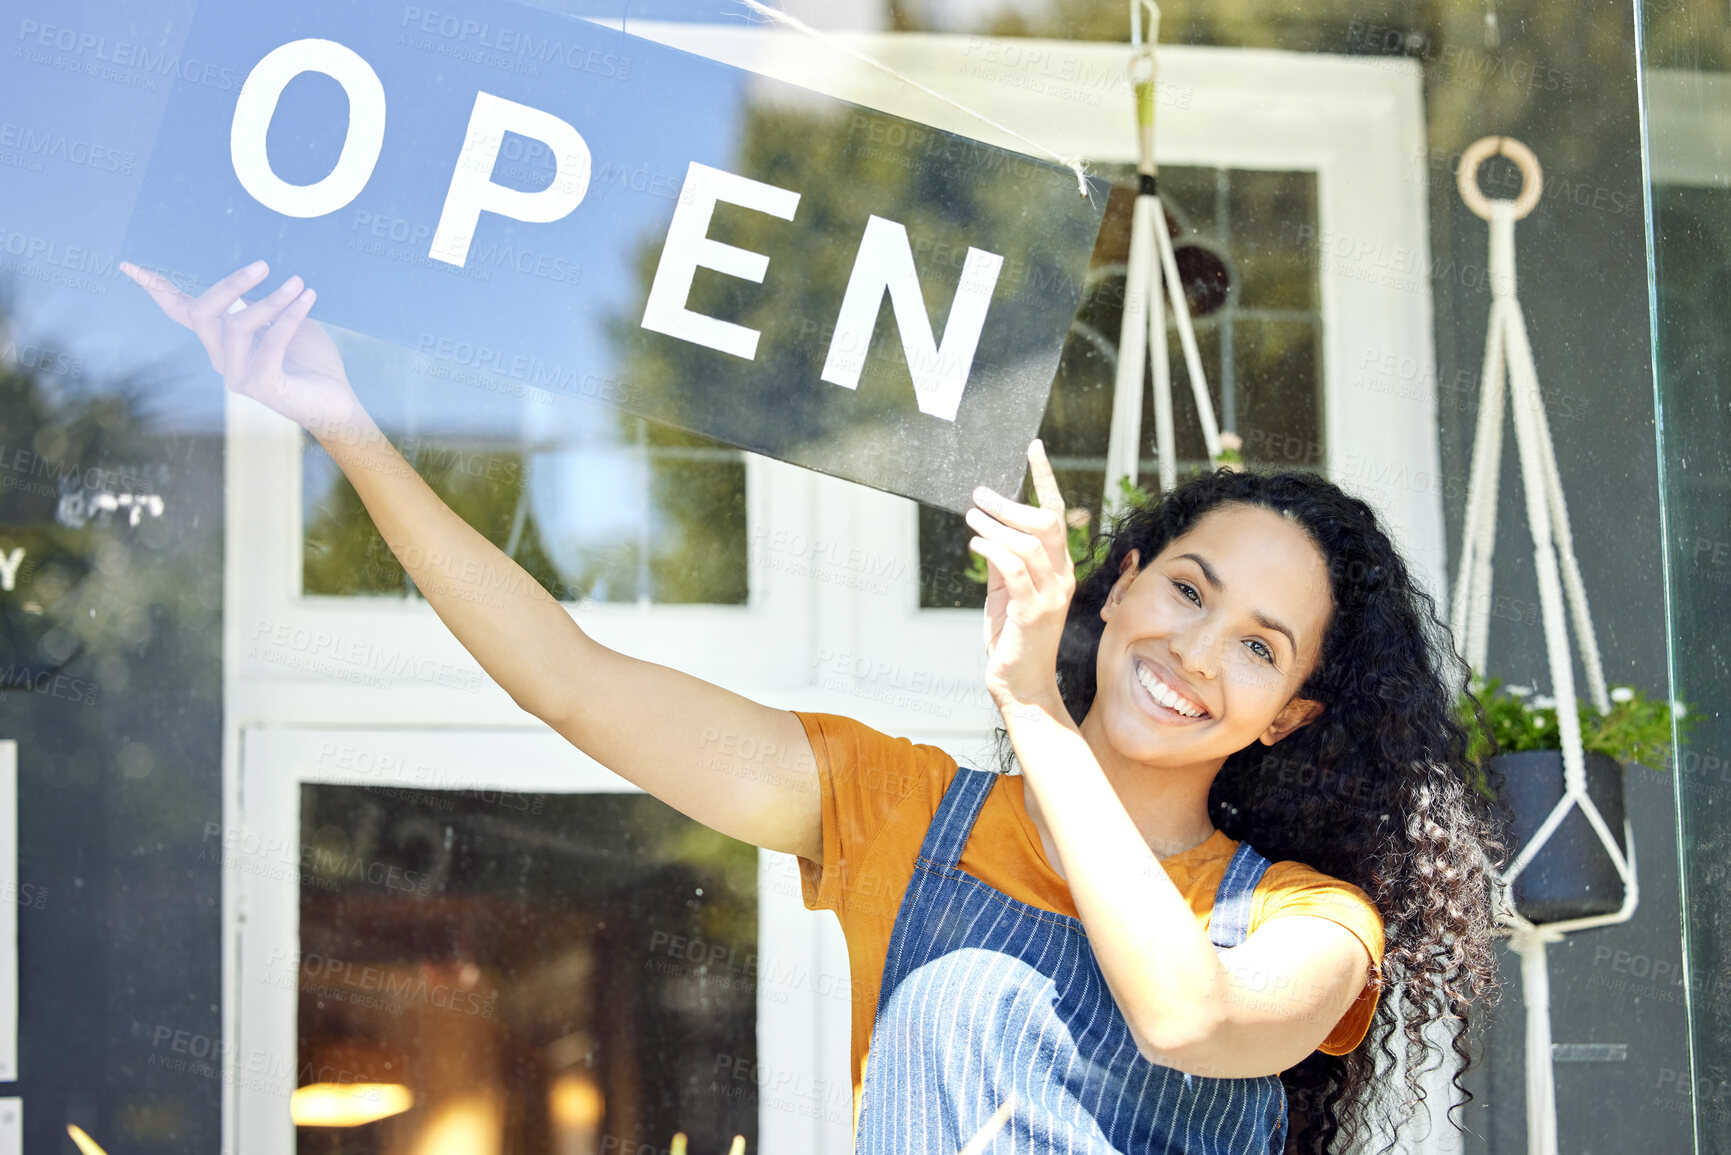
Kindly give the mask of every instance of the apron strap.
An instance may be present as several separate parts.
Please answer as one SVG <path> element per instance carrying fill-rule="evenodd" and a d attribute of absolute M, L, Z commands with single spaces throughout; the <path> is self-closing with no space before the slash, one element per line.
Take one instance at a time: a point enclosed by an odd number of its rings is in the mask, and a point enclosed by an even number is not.
<path fill-rule="evenodd" d="M 951 867 L 956 866 L 982 806 L 998 776 L 997 772 L 966 767 L 958 764 L 957 770 L 928 828 L 919 855 L 935 864 Z"/>
<path fill-rule="evenodd" d="M 920 851 L 921 857 L 935 864 L 955 868 L 979 814 L 1000 772 L 959 765 L 927 830 Z M 1209 918 L 1210 942 L 1222 949 L 1237 946 L 1248 937 L 1254 891 L 1263 874 L 1272 863 L 1246 842 L 1240 842 L 1224 873 Z"/>
<path fill-rule="evenodd" d="M 1239 945 L 1248 937 L 1253 895 L 1256 886 L 1271 862 L 1245 842 L 1240 842 L 1227 867 L 1216 894 L 1209 920 L 1209 937 L 1214 946 L 1225 949 Z"/>

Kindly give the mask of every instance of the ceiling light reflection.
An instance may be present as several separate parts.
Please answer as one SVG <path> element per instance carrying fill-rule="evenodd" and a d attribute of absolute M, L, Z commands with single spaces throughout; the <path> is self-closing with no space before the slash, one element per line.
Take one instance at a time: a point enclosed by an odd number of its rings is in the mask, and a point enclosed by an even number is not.
<path fill-rule="evenodd" d="M 370 1083 L 320 1083 L 297 1088 L 292 1094 L 290 1104 L 292 1122 L 298 1126 L 347 1127 L 362 1125 L 404 1112 L 413 1105 L 413 1096 L 408 1088 L 400 1084 Z"/>

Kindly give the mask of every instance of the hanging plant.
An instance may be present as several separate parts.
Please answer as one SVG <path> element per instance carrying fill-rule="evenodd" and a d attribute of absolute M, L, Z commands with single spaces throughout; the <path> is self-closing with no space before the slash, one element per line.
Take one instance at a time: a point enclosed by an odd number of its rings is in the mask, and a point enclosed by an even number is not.
<path fill-rule="evenodd" d="M 1602 715 L 1586 701 L 1577 701 L 1583 750 L 1607 756 L 1624 766 L 1635 762 L 1660 771 L 1669 767 L 1674 724 L 1680 736 L 1697 720 L 1682 702 L 1654 699 L 1633 686 L 1623 685 L 1610 688 L 1611 711 Z M 1469 696 L 1463 693 L 1457 707 L 1460 720 L 1469 733 L 1469 756 L 1477 766 L 1492 756 L 1529 751 L 1561 750 L 1562 746 L 1555 700 L 1523 685 L 1506 685 L 1498 678 L 1483 679 L 1475 675 L 1471 690 L 1483 709 L 1484 725 L 1480 726 Z M 1482 776 L 1473 785 L 1488 798 L 1494 795 Z"/>
<path fill-rule="evenodd" d="M 1234 432 L 1223 430 L 1219 433 L 1220 452 L 1217 459 L 1218 466 L 1238 472 L 1243 471 L 1242 438 Z"/>
<path fill-rule="evenodd" d="M 1468 735 L 1474 790 L 1499 799 L 1508 806 L 1515 846 L 1529 845 L 1564 795 L 1566 774 L 1556 700 L 1531 689 L 1475 676 L 1456 708 Z M 1585 791 L 1623 856 L 1629 853 L 1625 828 L 1625 770 L 1632 762 L 1663 770 L 1669 765 L 1674 732 L 1681 737 L 1695 720 L 1683 703 L 1652 698 L 1631 685 L 1609 688 L 1610 709 L 1602 714 L 1588 702 L 1577 702 Z M 1522 916 L 1536 924 L 1612 914 L 1624 904 L 1625 886 L 1606 845 L 1579 806 L 1573 804 L 1512 883 L 1514 905 Z M 1501 791 L 1493 791 L 1488 780 L 1493 766 L 1501 777 Z M 1483 713 L 1474 711 L 1474 697 Z"/>

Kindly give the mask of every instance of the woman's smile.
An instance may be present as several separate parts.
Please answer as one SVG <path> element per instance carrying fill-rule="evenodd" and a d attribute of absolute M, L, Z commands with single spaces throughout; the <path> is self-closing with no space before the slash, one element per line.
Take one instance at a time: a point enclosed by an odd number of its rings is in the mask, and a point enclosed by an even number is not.
<path fill-rule="evenodd" d="M 1132 549 L 1123 557 L 1117 579 L 1098 611 L 1103 623 L 1096 665 L 1100 688 L 1082 730 L 1128 761 L 1149 765 L 1218 766 L 1233 753 L 1259 740 L 1271 744 L 1315 715 L 1321 708 L 1296 694 L 1314 667 L 1332 611 L 1332 593 L 1326 564 L 1307 531 L 1279 513 L 1259 507 L 1230 505 L 1211 511 L 1148 560 Z"/>
<path fill-rule="evenodd" d="M 1187 687 L 1166 668 L 1150 659 L 1137 657 L 1132 662 L 1133 697 L 1146 713 L 1160 721 L 1169 724 L 1197 724 L 1212 720 L 1212 713 Z"/>

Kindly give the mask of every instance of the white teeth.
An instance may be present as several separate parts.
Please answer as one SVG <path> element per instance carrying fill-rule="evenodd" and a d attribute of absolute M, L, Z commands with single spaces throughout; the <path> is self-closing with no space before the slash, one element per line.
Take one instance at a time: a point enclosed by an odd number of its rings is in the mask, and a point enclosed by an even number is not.
<path fill-rule="evenodd" d="M 1200 717 L 1205 712 L 1193 706 L 1177 692 L 1138 665 L 1135 669 L 1138 680 L 1157 702 L 1187 717 Z"/>

